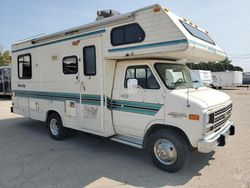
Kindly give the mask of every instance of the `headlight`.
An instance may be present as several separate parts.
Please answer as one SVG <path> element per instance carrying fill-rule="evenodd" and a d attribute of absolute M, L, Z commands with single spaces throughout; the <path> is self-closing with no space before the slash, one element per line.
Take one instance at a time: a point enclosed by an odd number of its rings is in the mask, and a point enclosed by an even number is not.
<path fill-rule="evenodd" d="M 208 120 L 207 124 L 213 124 L 214 122 L 214 113 L 212 113 L 208 115 Z"/>
<path fill-rule="evenodd" d="M 206 132 L 207 133 L 213 130 L 214 118 L 214 113 L 209 114 L 207 115 L 206 124 L 207 126 L 205 130 Z"/>

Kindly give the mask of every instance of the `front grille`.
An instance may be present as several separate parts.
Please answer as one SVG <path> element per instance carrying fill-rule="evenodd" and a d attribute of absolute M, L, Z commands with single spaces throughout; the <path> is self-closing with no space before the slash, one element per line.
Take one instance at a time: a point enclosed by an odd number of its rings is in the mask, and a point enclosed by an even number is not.
<path fill-rule="evenodd" d="M 224 125 L 230 117 L 231 116 L 232 108 L 232 102 L 231 104 L 219 110 L 214 113 L 214 121 L 213 130 L 216 131 Z"/>

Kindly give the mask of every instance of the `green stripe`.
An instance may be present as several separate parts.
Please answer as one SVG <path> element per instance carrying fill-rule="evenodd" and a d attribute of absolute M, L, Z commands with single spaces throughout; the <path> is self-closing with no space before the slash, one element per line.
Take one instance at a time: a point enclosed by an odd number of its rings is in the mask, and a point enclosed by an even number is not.
<path fill-rule="evenodd" d="M 54 41 L 49 42 L 34 46 L 29 47 L 16 50 L 13 50 L 12 53 L 18 52 L 21 51 L 35 48 L 44 46 L 53 44 L 63 42 L 70 40 L 82 38 L 98 34 L 106 32 L 106 30 L 104 29 L 100 30 L 99 30 L 83 34 L 79 35 L 66 38 Z"/>
<path fill-rule="evenodd" d="M 149 115 L 154 115 L 160 110 L 163 105 L 161 104 L 149 103 L 132 101 L 118 100 L 114 100 L 108 97 L 107 98 L 107 102 L 111 104 L 107 104 L 108 109 L 134 113 Z M 40 91 L 42 92 L 34 91 L 14 90 L 15 96 L 23 97 L 27 97 L 39 99 L 53 100 L 58 101 L 72 100 L 78 103 L 80 103 L 80 95 L 76 93 L 68 93 L 54 92 L 50 92 Z M 82 99 L 81 104 L 100 106 L 101 106 L 101 95 L 83 94 L 81 96 Z M 104 96 L 103 97 L 104 100 L 106 97 Z"/>
<path fill-rule="evenodd" d="M 108 52 L 119 52 L 131 50 L 137 50 L 141 49 L 150 48 L 166 46 L 172 46 L 182 44 L 187 44 L 189 43 L 206 49 L 211 52 L 216 53 L 220 53 L 224 55 L 226 55 L 226 53 L 220 50 L 218 50 L 214 48 L 198 42 L 191 40 L 184 39 L 180 39 L 180 40 L 167 41 L 155 43 L 146 44 L 134 46 L 121 48 L 117 48 L 109 49 Z"/>
<path fill-rule="evenodd" d="M 113 100 L 113 104 L 124 105 L 139 107 L 145 108 L 149 108 L 153 109 L 158 110 L 164 105 L 160 104 L 152 103 L 139 102 L 131 101 L 117 100 Z"/>
<path fill-rule="evenodd" d="M 220 53 L 224 55 L 226 55 L 226 53 L 224 51 L 218 50 L 212 47 L 208 46 L 204 44 L 202 44 L 198 42 L 191 40 L 189 40 L 189 44 L 190 43 L 197 46 L 204 48 L 211 52 L 219 54 L 217 53 Z"/>
<path fill-rule="evenodd" d="M 99 95 L 83 94 L 82 97 L 83 98 L 92 99 L 101 100 L 101 96 Z"/>
<path fill-rule="evenodd" d="M 137 109 L 126 107 L 112 107 L 112 110 L 115 110 L 120 111 L 133 113 L 140 114 L 149 115 L 153 116 L 159 111 L 155 111 L 145 110 Z"/>
<path fill-rule="evenodd" d="M 168 41 L 155 43 L 147 44 L 140 45 L 128 47 L 120 48 L 109 49 L 108 51 L 111 52 L 118 52 L 130 50 L 135 50 L 149 48 L 156 47 L 167 46 L 171 46 L 181 44 L 187 44 L 188 42 L 188 40 L 186 39 L 182 39 L 178 40 Z"/>

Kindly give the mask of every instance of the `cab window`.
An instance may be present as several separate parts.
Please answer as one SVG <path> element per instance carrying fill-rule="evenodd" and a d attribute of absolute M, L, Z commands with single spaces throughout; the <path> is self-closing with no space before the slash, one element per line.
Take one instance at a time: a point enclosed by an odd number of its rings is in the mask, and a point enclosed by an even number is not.
<path fill-rule="evenodd" d="M 126 89 L 127 87 L 127 83 L 129 79 L 137 79 L 138 83 L 139 86 L 144 89 L 159 89 L 160 87 L 154 76 L 152 72 L 148 66 L 131 66 L 127 68 L 125 77 L 124 86 Z"/>

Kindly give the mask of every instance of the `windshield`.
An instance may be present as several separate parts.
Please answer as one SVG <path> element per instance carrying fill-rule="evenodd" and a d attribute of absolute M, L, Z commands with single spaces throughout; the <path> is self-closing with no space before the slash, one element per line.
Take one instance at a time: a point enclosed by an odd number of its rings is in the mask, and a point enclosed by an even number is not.
<path fill-rule="evenodd" d="M 194 74 L 190 72 L 190 71 L 186 65 L 178 64 L 157 63 L 156 63 L 155 66 L 155 68 L 161 79 L 167 88 L 171 89 L 175 89 L 192 88 L 204 87 L 204 86 L 197 78 Z"/>

